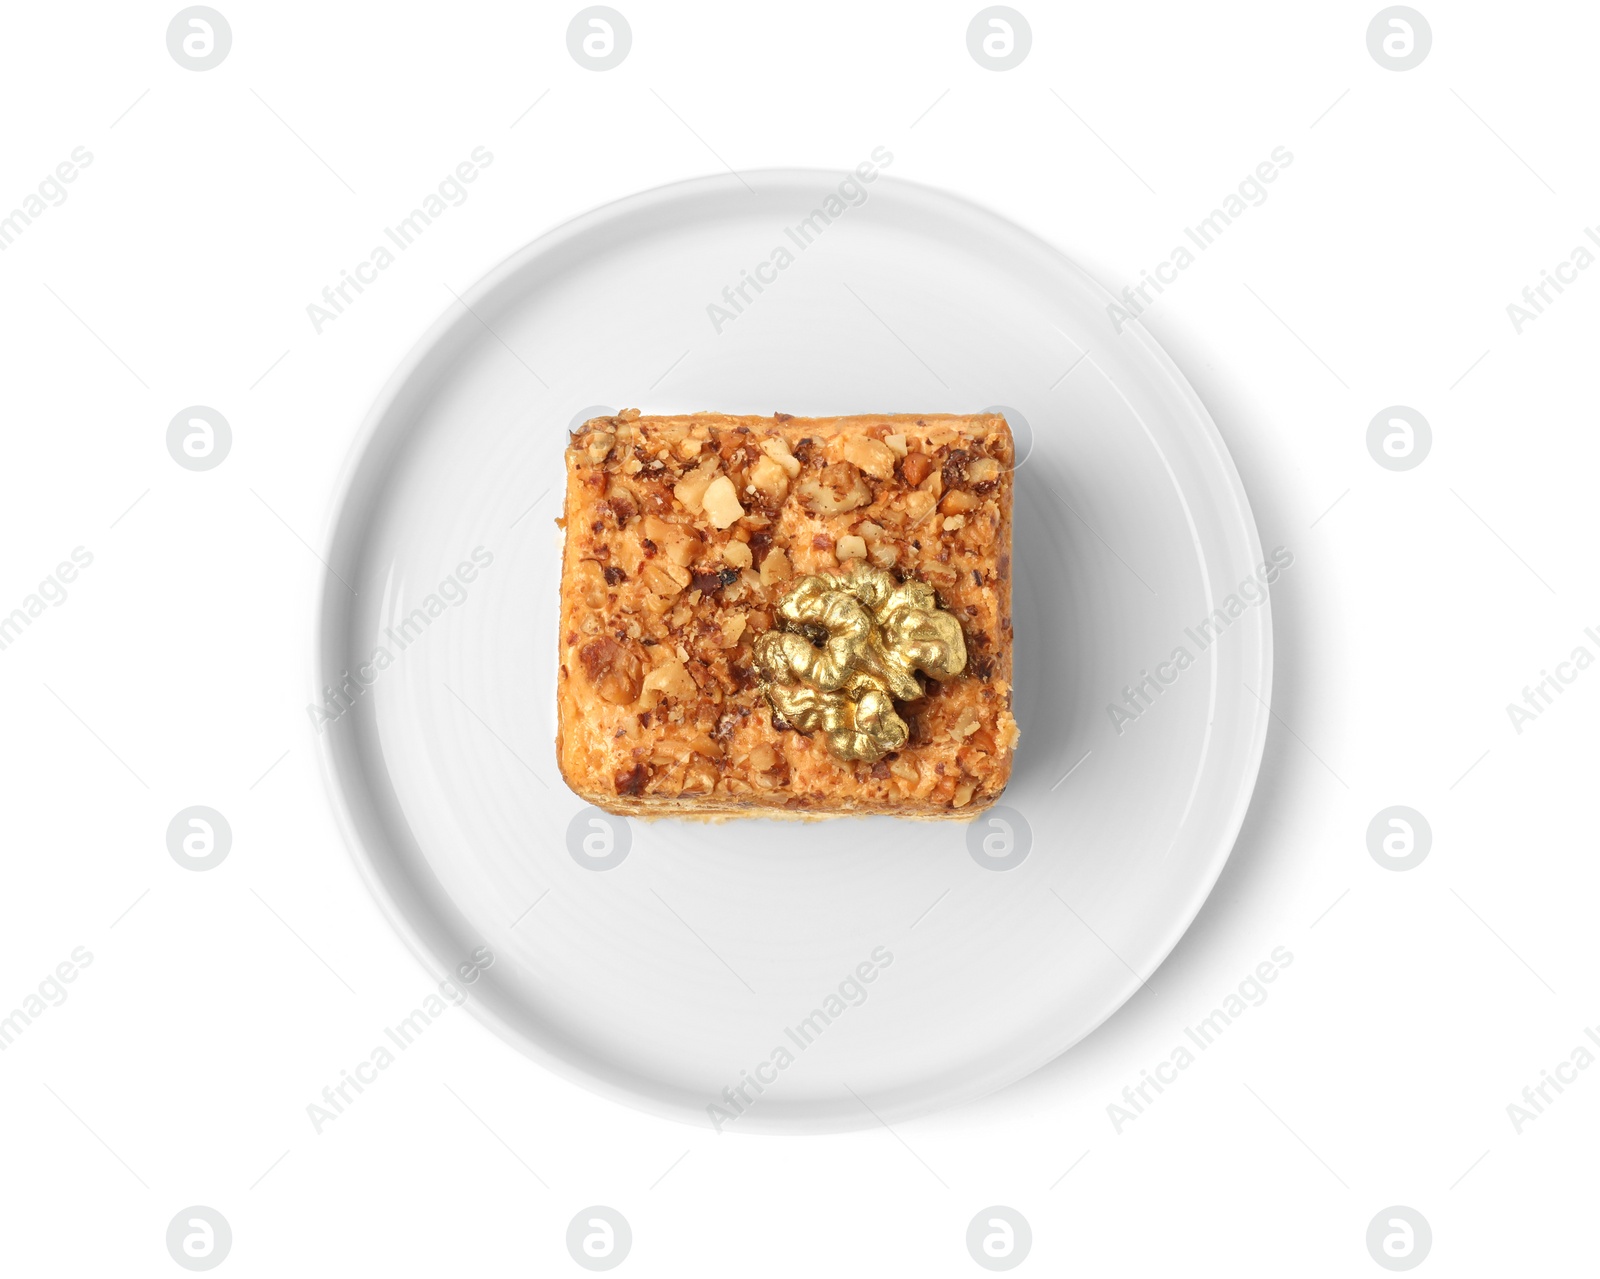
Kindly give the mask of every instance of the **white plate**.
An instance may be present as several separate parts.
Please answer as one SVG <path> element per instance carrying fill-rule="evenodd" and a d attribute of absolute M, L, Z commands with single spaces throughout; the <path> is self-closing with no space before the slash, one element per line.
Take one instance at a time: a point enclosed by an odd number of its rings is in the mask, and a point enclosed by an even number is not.
<path fill-rule="evenodd" d="M 723 1131 L 820 1131 L 895 1120 L 976 1097 L 1025 1076 L 1091 1031 L 1151 975 L 1195 915 L 1229 855 L 1262 755 L 1271 679 L 1269 604 L 1251 604 L 1205 648 L 1194 629 L 1264 562 L 1241 482 L 1205 409 L 1169 359 L 1137 324 L 1115 334 L 1103 289 L 1051 247 L 1007 221 L 951 195 L 880 176 L 801 251 L 788 235 L 842 180 L 826 172 L 780 171 L 690 181 L 625 198 L 548 233 L 499 266 L 445 315 L 390 380 L 361 432 L 334 512 L 316 645 L 315 700 L 349 668 L 371 682 L 320 735 L 334 804 L 358 863 L 384 911 L 437 979 L 486 946 L 494 961 L 466 987 L 475 1013 L 538 1061 L 611 1097 Z M 1018 470 L 1015 529 L 1016 712 L 1023 734 L 1001 823 L 633 821 L 620 864 L 596 870 L 610 834 L 561 783 L 553 748 L 562 448 L 574 416 L 594 407 L 802 414 L 976 410 L 1008 405 L 1026 458 Z M 1181 646 L 1194 658 L 1139 718 L 1116 727 L 1106 707 Z M 795 257 L 718 333 L 707 308 L 782 245 Z M 402 651 L 390 635 L 433 595 L 437 611 Z"/>

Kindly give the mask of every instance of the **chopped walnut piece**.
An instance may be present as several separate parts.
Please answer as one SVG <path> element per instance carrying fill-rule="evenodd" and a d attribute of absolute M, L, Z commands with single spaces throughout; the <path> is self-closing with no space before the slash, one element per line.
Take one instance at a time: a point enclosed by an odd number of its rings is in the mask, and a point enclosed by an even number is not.
<path fill-rule="evenodd" d="M 670 660 L 646 674 L 643 679 L 642 690 L 646 692 L 654 690 L 676 698 L 688 698 L 696 695 L 698 688 L 682 660 Z"/>
<path fill-rule="evenodd" d="M 930 472 L 936 469 L 931 458 L 920 452 L 910 452 L 905 456 L 901 466 L 902 473 L 907 483 L 914 487 L 921 484 Z"/>
<path fill-rule="evenodd" d="M 644 521 L 644 537 L 654 546 L 662 550 L 671 562 L 680 567 L 685 567 L 698 559 L 704 549 L 704 544 L 691 526 L 664 521 L 653 515 L 646 515 Z"/>
<path fill-rule="evenodd" d="M 798 477 L 801 467 L 799 460 L 794 457 L 786 440 L 780 436 L 774 436 L 761 441 L 760 448 L 767 456 L 781 466 L 790 480 Z"/>
<path fill-rule="evenodd" d="M 774 548 L 764 558 L 760 567 L 760 579 L 764 587 L 770 587 L 780 582 L 788 580 L 792 575 L 792 568 L 786 552 L 780 548 Z"/>
<path fill-rule="evenodd" d="M 659 560 L 648 563 L 641 571 L 640 578 L 648 590 L 655 595 L 668 598 L 674 597 L 690 584 L 690 574 L 684 569 L 674 564 L 663 564 Z"/>
<path fill-rule="evenodd" d="M 771 746 L 766 744 L 760 744 L 752 749 L 747 757 L 750 765 L 760 772 L 765 772 L 774 767 L 778 758 L 777 754 Z"/>
<path fill-rule="evenodd" d="M 981 723 L 978 713 L 969 705 L 963 709 L 952 729 L 952 735 L 962 740 L 977 731 Z"/>
<path fill-rule="evenodd" d="M 750 479 L 753 486 L 773 503 L 780 503 L 788 492 L 789 477 L 784 467 L 770 456 L 762 456 L 750 471 Z"/>
<path fill-rule="evenodd" d="M 896 458 L 892 450 L 884 443 L 867 437 L 854 435 L 845 438 L 841 445 L 841 454 L 847 460 L 875 479 L 886 480 L 893 474 Z"/>
<path fill-rule="evenodd" d="M 744 512 L 732 482 L 726 475 L 719 475 L 706 487 L 702 499 L 703 510 L 713 526 L 720 530 L 728 528 L 742 517 Z"/>
<path fill-rule="evenodd" d="M 821 516 L 841 514 L 865 505 L 871 501 L 872 495 L 859 469 L 848 461 L 829 464 L 818 476 L 805 478 L 796 485 L 796 491 L 803 506 L 813 514 Z"/>
<path fill-rule="evenodd" d="M 673 492 L 676 499 L 693 514 L 700 515 L 704 495 L 718 471 L 718 460 L 714 455 L 706 457 L 696 469 L 683 477 L 674 487 Z"/>
<path fill-rule="evenodd" d="M 670 541 L 666 547 L 666 556 L 671 563 L 681 568 L 686 568 L 700 557 L 706 546 L 697 536 L 680 536 Z"/>
<path fill-rule="evenodd" d="M 906 512 L 913 525 L 920 523 L 932 513 L 935 507 L 935 500 L 933 494 L 919 488 L 908 494 L 906 498 Z"/>
<path fill-rule="evenodd" d="M 895 755 L 887 760 L 890 773 L 898 779 L 915 784 L 919 779 L 919 772 L 915 764 L 902 756 Z"/>
<path fill-rule="evenodd" d="M 717 769 L 709 762 L 697 756 L 691 760 L 686 770 L 682 790 L 682 794 L 708 794 L 715 788 L 718 778 Z"/>
<path fill-rule="evenodd" d="M 600 637 L 589 642 L 579 651 L 579 659 L 586 676 L 600 697 L 613 704 L 627 705 L 636 701 L 641 691 L 640 676 L 640 664 L 636 656 L 625 647 L 609 637 Z"/>

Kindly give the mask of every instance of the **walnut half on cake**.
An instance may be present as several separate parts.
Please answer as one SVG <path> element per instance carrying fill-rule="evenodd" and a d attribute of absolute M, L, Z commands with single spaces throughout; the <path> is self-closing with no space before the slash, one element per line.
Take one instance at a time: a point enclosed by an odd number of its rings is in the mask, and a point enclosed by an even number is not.
<path fill-rule="evenodd" d="M 566 456 L 557 754 L 563 777 L 578 796 L 611 812 L 642 816 L 890 814 L 926 818 L 965 818 L 994 802 L 1006 785 L 1018 734 L 1012 713 L 1011 536 L 1013 443 L 1001 416 L 873 415 L 831 418 L 642 415 L 628 411 L 590 421 L 573 434 Z"/>

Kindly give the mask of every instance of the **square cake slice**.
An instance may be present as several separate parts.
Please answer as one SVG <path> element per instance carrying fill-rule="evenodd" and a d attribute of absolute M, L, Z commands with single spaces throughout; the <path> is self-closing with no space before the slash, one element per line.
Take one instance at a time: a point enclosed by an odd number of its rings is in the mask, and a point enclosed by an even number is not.
<path fill-rule="evenodd" d="M 964 819 L 994 802 L 1006 785 L 1018 734 L 1012 711 L 1011 551 L 1014 443 L 1003 416 L 869 415 L 830 418 L 642 415 L 630 409 L 574 431 L 566 453 L 565 546 L 561 580 L 557 756 L 565 782 L 583 799 L 608 811 L 632 816 L 828 815 L 871 814 Z"/>

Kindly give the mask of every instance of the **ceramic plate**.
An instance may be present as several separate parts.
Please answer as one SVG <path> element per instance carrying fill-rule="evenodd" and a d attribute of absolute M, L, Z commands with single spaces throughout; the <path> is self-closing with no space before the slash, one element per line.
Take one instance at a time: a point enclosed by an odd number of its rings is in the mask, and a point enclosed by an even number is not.
<path fill-rule="evenodd" d="M 977 1097 L 1025 1076 L 1090 1032 L 1149 977 L 1196 914 L 1230 852 L 1258 773 L 1272 679 L 1268 568 L 1238 475 L 1204 407 L 1172 363 L 1138 324 L 1116 329 L 1104 290 L 1047 243 L 966 200 L 875 173 L 871 182 L 820 171 L 775 171 L 688 181 L 623 199 L 549 232 L 500 265 L 447 312 L 395 373 L 366 421 L 339 489 L 328 540 L 312 682 L 330 791 L 350 846 L 381 907 L 436 979 L 468 971 L 469 1007 L 533 1059 L 613 1098 L 723 1131 L 823 1131 L 889 1122 Z M 1006 410 L 1018 439 L 1014 566 L 1015 710 L 1023 734 L 1003 806 L 972 822 L 622 821 L 588 810 L 560 781 L 553 744 L 563 446 L 574 420 L 630 405 L 646 412 L 833 413 Z"/>

